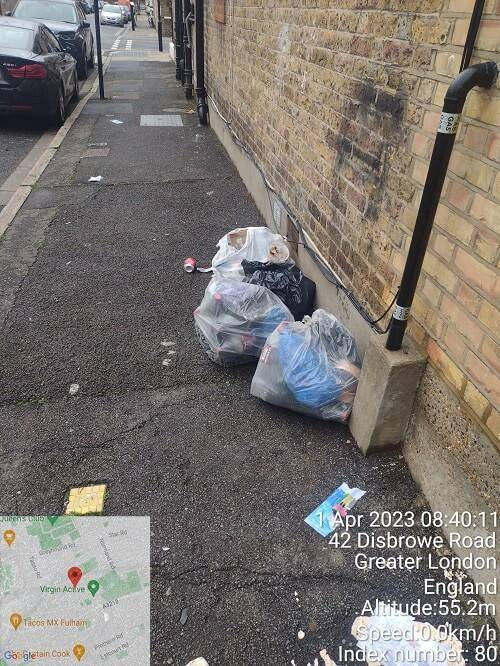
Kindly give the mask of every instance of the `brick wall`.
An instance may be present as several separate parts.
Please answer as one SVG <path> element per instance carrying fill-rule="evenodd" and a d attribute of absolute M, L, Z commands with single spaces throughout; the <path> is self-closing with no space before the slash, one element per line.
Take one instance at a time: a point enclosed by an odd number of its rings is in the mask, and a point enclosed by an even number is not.
<path fill-rule="evenodd" d="M 474 0 L 295 0 L 225 0 L 225 25 L 214 20 L 214 0 L 208 0 L 206 20 L 207 90 L 272 183 L 341 278 L 373 315 L 379 315 L 391 300 L 398 285 L 406 257 L 445 91 L 458 69 Z M 413 307 L 409 332 L 428 352 L 432 365 L 491 439 L 500 436 L 499 313 L 500 155 L 500 92 L 498 84 L 494 90 L 471 92 L 466 106 Z M 500 60 L 500 0 L 487 0 L 473 61 Z"/>

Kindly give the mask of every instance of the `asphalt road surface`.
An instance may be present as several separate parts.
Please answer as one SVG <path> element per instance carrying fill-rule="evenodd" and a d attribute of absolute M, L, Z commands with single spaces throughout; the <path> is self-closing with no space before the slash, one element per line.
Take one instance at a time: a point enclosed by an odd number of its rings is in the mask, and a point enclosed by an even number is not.
<path fill-rule="evenodd" d="M 47 125 L 41 120 L 28 117 L 12 116 L 0 116 L 0 185 L 7 179 L 28 154 L 47 129 Z M 123 30 L 112 26 L 101 26 L 101 35 L 103 54 L 110 49 L 116 38 Z M 95 36 L 94 15 L 90 14 L 88 18 Z"/>

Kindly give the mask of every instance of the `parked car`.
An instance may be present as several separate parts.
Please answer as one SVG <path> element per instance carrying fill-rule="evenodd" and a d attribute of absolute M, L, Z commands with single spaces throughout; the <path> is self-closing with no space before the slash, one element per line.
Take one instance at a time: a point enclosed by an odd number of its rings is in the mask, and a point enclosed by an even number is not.
<path fill-rule="evenodd" d="M 79 99 L 79 84 L 76 60 L 69 54 L 65 52 L 55 36 L 47 27 L 38 22 L 4 17 L 0 16 L 0 112 L 27 113 L 48 117 L 58 126 L 64 123 L 67 106 L 71 99 Z"/>
<path fill-rule="evenodd" d="M 56 35 L 64 50 L 73 55 L 77 61 L 79 78 L 85 79 L 88 75 L 88 69 L 94 67 L 94 40 L 90 26 L 79 4 L 74 0 L 20 0 L 12 13 L 12 17 L 27 19 L 37 19 L 41 21 Z"/>
<path fill-rule="evenodd" d="M 100 23 L 106 25 L 117 25 L 123 27 L 125 22 L 123 14 L 119 6 L 110 4 L 105 4 L 101 11 Z"/>
<path fill-rule="evenodd" d="M 126 15 L 128 20 L 131 21 L 132 16 L 131 9 L 131 5 L 130 0 L 117 0 L 117 4 L 123 7 L 127 10 Z"/>
<path fill-rule="evenodd" d="M 129 22 L 129 18 L 128 11 L 127 7 L 126 7 L 122 5 L 118 5 L 123 15 L 124 19 L 124 23 L 126 24 Z"/>

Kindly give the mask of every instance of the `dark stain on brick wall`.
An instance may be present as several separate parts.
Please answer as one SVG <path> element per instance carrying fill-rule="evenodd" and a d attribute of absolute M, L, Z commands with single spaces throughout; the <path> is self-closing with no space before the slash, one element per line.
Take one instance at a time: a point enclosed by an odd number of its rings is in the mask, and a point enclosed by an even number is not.
<path fill-rule="evenodd" d="M 388 158 L 391 150 L 402 144 L 404 136 L 403 120 L 405 109 L 405 101 L 402 95 L 377 88 L 371 81 L 358 84 L 354 92 L 355 112 L 349 116 L 344 116 L 337 130 L 329 129 L 326 134 L 326 143 L 335 151 L 334 172 L 339 177 L 330 190 L 330 201 L 335 209 L 345 217 L 348 205 L 361 212 L 364 222 L 363 241 L 367 241 L 369 248 L 383 208 L 397 216 L 397 203 L 388 188 L 387 181 L 390 167 Z M 351 247 L 347 248 L 337 243 L 331 243 L 330 255 L 349 279 L 353 276 L 352 261 L 357 267 L 354 278 L 360 287 L 362 283 L 372 282 L 375 276 L 371 263 L 372 251 L 364 249 L 364 256 L 368 263 L 357 261 L 359 253 Z M 337 223 L 333 219 L 333 228 Z"/>

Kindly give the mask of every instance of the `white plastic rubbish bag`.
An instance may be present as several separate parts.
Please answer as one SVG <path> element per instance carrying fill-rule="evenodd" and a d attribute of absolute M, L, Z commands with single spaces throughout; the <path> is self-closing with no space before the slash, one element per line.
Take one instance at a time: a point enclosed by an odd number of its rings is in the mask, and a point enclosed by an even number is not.
<path fill-rule="evenodd" d="M 211 261 L 214 274 L 220 277 L 231 278 L 237 280 L 243 280 L 244 272 L 241 266 L 241 260 L 265 262 L 282 263 L 289 259 L 289 250 L 282 236 L 271 232 L 267 227 L 249 227 L 234 230 L 220 239 L 217 245 L 219 249 Z"/>
<path fill-rule="evenodd" d="M 318 309 L 309 317 L 304 317 L 303 322 L 284 322 L 272 333 L 262 351 L 251 387 L 251 394 L 273 404 L 323 419 L 345 422 L 350 414 L 358 380 L 361 364 L 354 339 L 346 328 L 331 313 Z"/>
<path fill-rule="evenodd" d="M 282 321 L 293 322 L 293 316 L 290 311 L 274 293 L 264 287 L 230 279 L 214 277 L 206 288 L 204 298 L 194 314 L 196 331 L 201 344 L 206 352 L 213 361 L 224 366 L 228 366 L 251 362 L 257 359 L 268 337 Z"/>

